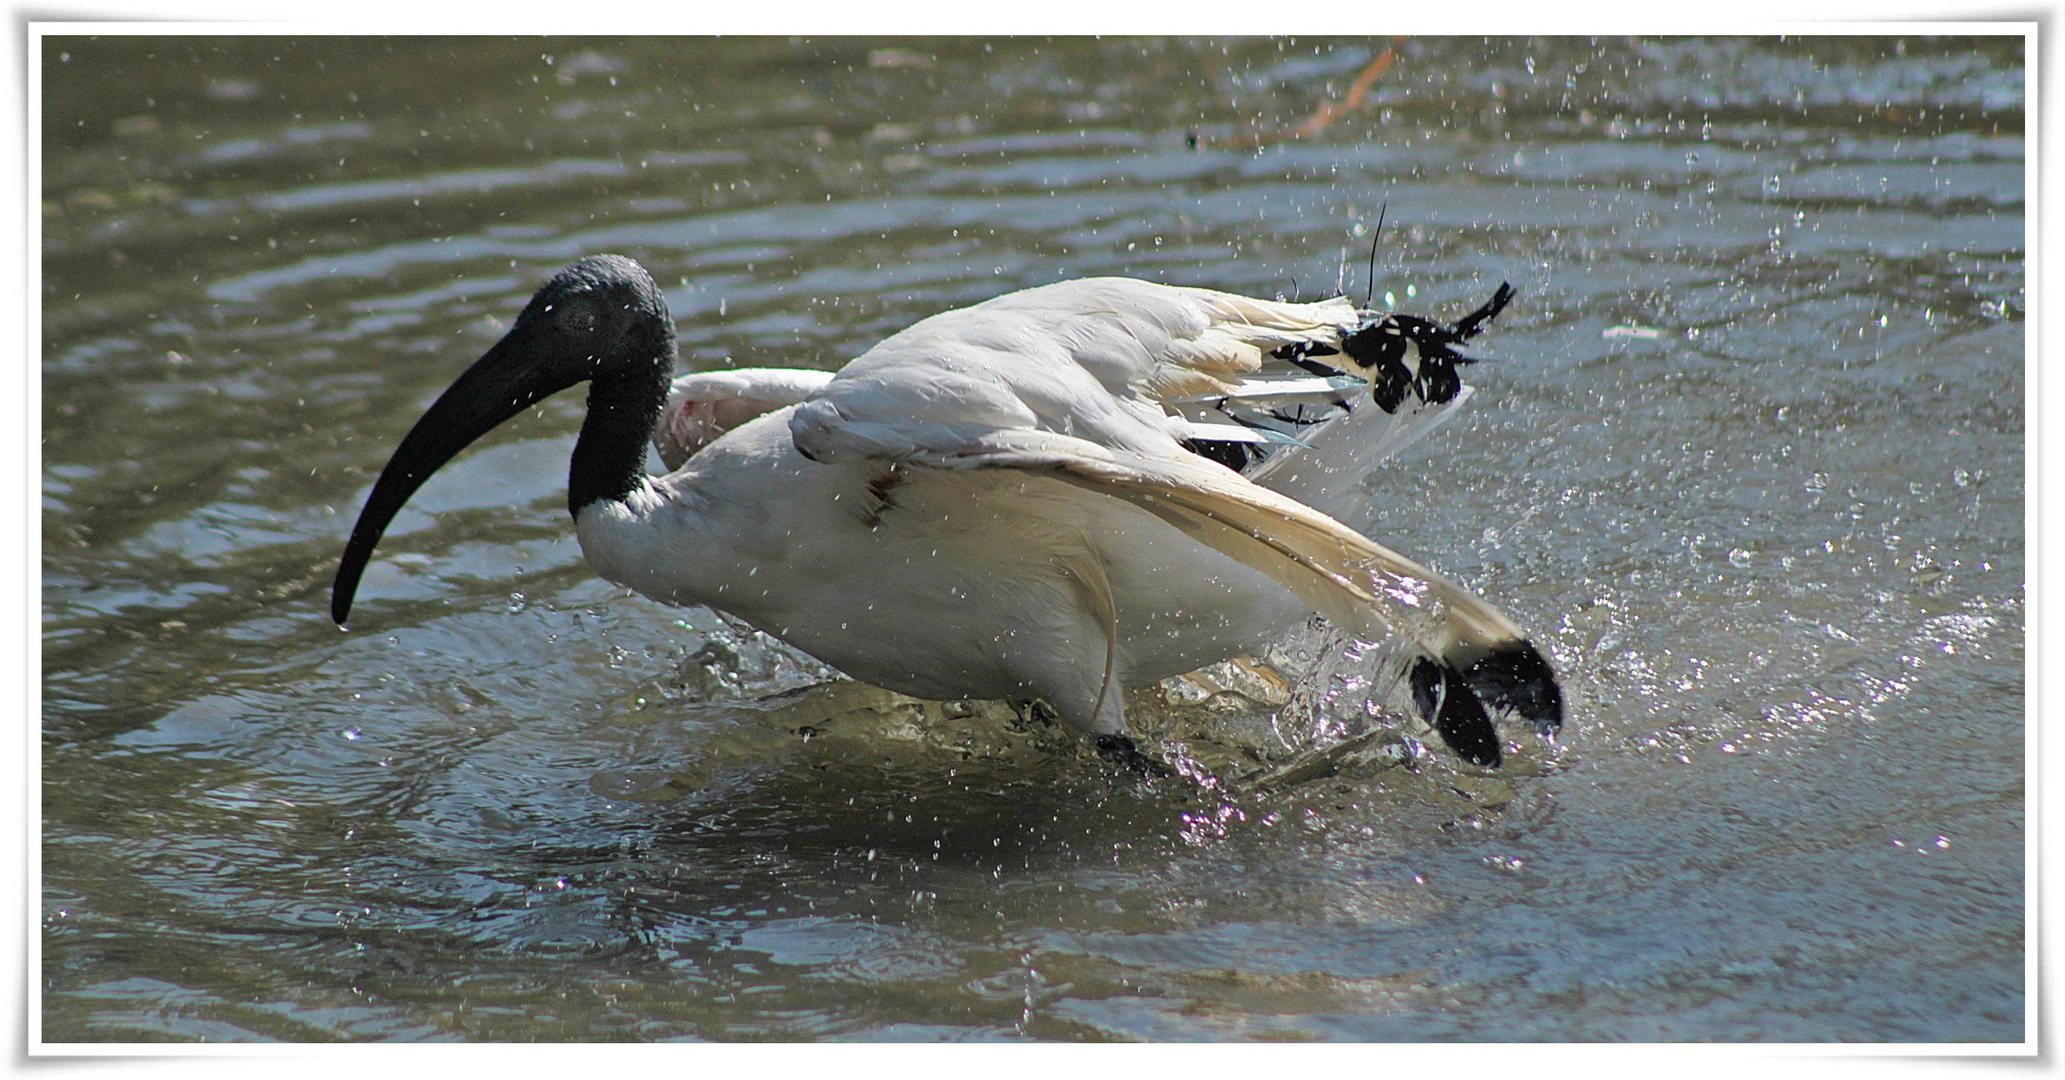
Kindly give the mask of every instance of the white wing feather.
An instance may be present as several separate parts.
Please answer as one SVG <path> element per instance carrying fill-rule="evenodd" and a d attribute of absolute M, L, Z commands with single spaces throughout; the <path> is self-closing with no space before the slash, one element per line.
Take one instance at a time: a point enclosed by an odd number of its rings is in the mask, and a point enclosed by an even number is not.
<path fill-rule="evenodd" d="M 1408 634 L 1434 654 L 1461 664 L 1524 635 L 1512 621 L 1470 592 L 1314 509 L 1181 448 L 1191 424 L 1163 404 L 1181 397 L 1238 391 L 1245 377 L 1261 370 L 1265 352 L 1296 341 L 1335 344 L 1358 317 L 1350 301 L 1288 304 L 1123 279 L 1086 279 L 1028 290 L 922 320 L 852 362 L 793 414 L 789 425 L 798 450 L 818 461 L 885 460 L 947 469 L 1002 468 L 1041 471 L 1146 509 L 1208 546 L 1266 573 L 1330 619 L 1349 627 L 1380 627 Z"/>

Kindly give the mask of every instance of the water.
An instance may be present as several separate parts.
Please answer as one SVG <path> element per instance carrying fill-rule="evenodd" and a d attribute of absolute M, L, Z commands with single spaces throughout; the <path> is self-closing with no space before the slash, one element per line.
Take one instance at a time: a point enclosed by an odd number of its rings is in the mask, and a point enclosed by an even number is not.
<path fill-rule="evenodd" d="M 1254 145 L 1344 92 L 1373 54 L 1367 41 L 46 39 L 43 56 L 43 617 L 41 1030 L 44 1040 L 1136 1039 L 2018 1041 L 2024 1038 L 2024 71 L 2020 40 L 1409 40 L 1366 101 L 1311 139 Z M 638 257 L 668 291 L 686 366 L 838 364 L 923 314 L 1023 286 L 1099 272 L 1305 298 L 1364 289 L 1369 226 L 1388 199 L 1375 293 L 1407 310 L 1454 319 L 1509 279 L 1522 293 L 1484 341 L 1470 410 L 1371 481 L 1356 525 L 1476 587 L 1534 631 L 1563 673 L 1573 716 L 1554 748 L 1510 730 L 1515 758 L 1493 775 L 1406 740 L 1270 790 L 1139 782 L 1000 704 L 911 702 L 852 683 L 710 611 L 664 609 L 589 576 L 565 520 L 562 486 L 581 396 L 554 398 L 461 457 L 396 520 L 344 634 L 326 619 L 327 589 L 349 523 L 398 437 L 557 266 L 602 250 Z M 1230 777 L 1297 744 L 1302 713 L 1189 683 L 1134 695 L 1153 742 Z M 1299 702 L 1355 710 L 1368 671 L 1324 647 Z"/>

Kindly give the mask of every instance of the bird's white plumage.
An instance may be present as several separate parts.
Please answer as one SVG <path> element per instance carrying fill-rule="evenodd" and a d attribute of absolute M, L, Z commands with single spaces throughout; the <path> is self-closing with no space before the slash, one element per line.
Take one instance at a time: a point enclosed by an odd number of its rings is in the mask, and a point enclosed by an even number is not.
<path fill-rule="evenodd" d="M 1085 730 L 1123 730 L 1117 688 L 1158 679 L 1258 647 L 1306 614 L 1306 606 L 1263 574 L 1198 544 L 1121 500 L 1091 495 L 1053 478 L 1016 471 L 909 469 L 890 487 L 888 508 L 873 493 L 888 472 L 875 462 L 822 465 L 797 454 L 782 409 L 740 427 L 632 500 L 589 507 L 577 520 L 584 551 L 598 572 L 659 600 L 719 607 L 864 681 L 935 699 L 1041 697 Z M 1098 709 L 1110 652 L 1113 690 Z"/>
<path fill-rule="evenodd" d="M 656 441 L 670 439 L 671 418 L 698 402 L 684 465 L 619 502 L 595 503 L 577 516 L 583 550 L 600 574 L 660 600 L 723 608 L 860 679 L 927 697 L 1042 697 L 1084 731 L 1124 732 L 1120 689 L 1177 674 L 1259 647 L 1313 610 L 1372 633 L 1403 631 L 1436 652 L 1519 635 L 1510 622 L 1475 597 L 1319 512 L 1184 449 L 1199 398 L 1253 393 L 1267 352 L 1295 342 L 1336 343 L 1359 316 L 1347 300 L 1293 305 L 1124 279 L 1084 279 L 1031 289 L 928 318 L 885 340 L 833 376 L 714 373 L 680 380 Z"/>
<path fill-rule="evenodd" d="M 1012 441 L 1010 434 L 1035 431 L 1073 437 L 1101 446 L 1154 454 L 1174 449 L 1183 432 L 1164 403 L 1189 395 L 1233 391 L 1243 376 L 1261 370 L 1264 350 L 1337 334 L 1357 317 L 1351 304 L 1341 299 L 1318 304 L 1274 304 L 1229 294 L 1114 278 L 1091 278 L 1029 289 L 930 317 L 887 339 L 850 364 L 799 410 L 792 426 L 799 448 L 817 460 L 967 456 Z"/>

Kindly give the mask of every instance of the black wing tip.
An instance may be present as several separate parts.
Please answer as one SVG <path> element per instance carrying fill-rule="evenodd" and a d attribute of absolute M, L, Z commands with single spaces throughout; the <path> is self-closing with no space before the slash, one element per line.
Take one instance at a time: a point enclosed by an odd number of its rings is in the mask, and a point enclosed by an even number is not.
<path fill-rule="evenodd" d="M 1458 756 L 1480 767 L 1497 768 L 1502 764 L 1501 743 L 1489 711 L 1494 708 L 1511 711 L 1529 721 L 1544 735 L 1553 735 L 1562 726 L 1564 711 L 1561 689 L 1551 665 L 1529 641 L 1518 639 L 1497 646 L 1463 665 L 1431 657 L 1417 657 L 1408 673 L 1414 701 L 1423 717 Z"/>
<path fill-rule="evenodd" d="M 1517 290 L 1510 282 L 1502 281 L 1492 297 L 1478 308 L 1459 320 L 1451 330 L 1456 342 L 1466 341 L 1481 332 L 1484 325 L 1501 313 L 1517 294 Z"/>
<path fill-rule="evenodd" d="M 1463 676 L 1450 664 L 1427 657 L 1419 657 L 1412 665 L 1410 677 L 1413 698 L 1423 717 L 1435 730 L 1449 748 L 1465 760 L 1482 767 L 1497 768 L 1503 763 L 1500 739 L 1483 703 L 1465 682 Z"/>
<path fill-rule="evenodd" d="M 1361 373 L 1369 380 L 1373 400 L 1387 413 L 1395 413 L 1409 394 L 1436 406 L 1451 401 L 1461 392 L 1462 383 L 1456 367 L 1477 362 L 1478 358 L 1459 354 L 1454 347 L 1478 335 L 1518 294 L 1512 283 L 1503 281 L 1489 300 L 1450 326 L 1417 316 L 1394 314 L 1371 318 L 1342 338 L 1341 350 L 1363 369 Z M 1409 370 L 1402 361 L 1408 340 L 1419 347 L 1419 370 Z"/>
<path fill-rule="evenodd" d="M 1561 728 L 1564 717 L 1564 705 L 1560 686 L 1553 667 L 1532 643 L 1524 639 L 1516 639 L 1501 644 L 1473 660 L 1462 672 L 1463 680 L 1492 706 L 1513 711 L 1532 723 L 1544 734 L 1552 734 Z"/>

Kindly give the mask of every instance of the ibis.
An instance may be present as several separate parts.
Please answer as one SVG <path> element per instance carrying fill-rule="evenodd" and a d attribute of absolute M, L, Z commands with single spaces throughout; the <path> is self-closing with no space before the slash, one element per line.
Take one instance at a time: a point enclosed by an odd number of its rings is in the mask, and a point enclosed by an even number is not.
<path fill-rule="evenodd" d="M 1564 701 L 1552 666 L 1516 623 L 1474 593 L 1336 520 L 1343 485 L 1312 480 L 1356 463 L 1369 430 L 1394 443 L 1417 435 L 1466 397 L 1459 351 L 1514 295 L 1509 286 L 1457 323 L 1362 310 L 1346 298 L 1299 304 L 1115 277 L 1060 281 L 932 315 L 883 340 L 835 373 L 772 369 L 700 373 L 675 381 L 676 332 L 659 288 L 634 260 L 599 254 L 562 269 L 529 300 L 505 336 L 459 376 L 406 435 L 372 488 L 343 553 L 331 599 L 340 626 L 385 526 L 431 474 L 492 428 L 553 393 L 587 382 L 587 411 L 571 456 L 566 499 L 585 558 L 598 574 L 661 603 L 718 608 L 859 680 L 923 698 L 1040 700 L 1108 755 L 1139 768 L 1145 759 L 1127 731 L 1123 691 L 1260 649 L 1315 613 L 1356 635 L 1400 643 L 1414 706 L 1457 755 L 1485 767 L 1502 760 L 1493 713 L 1514 713 L 1550 734 L 1562 723 Z M 1381 430 L 1353 427 L 1356 413 L 1388 421 Z M 648 474 L 649 442 L 671 472 Z"/>

